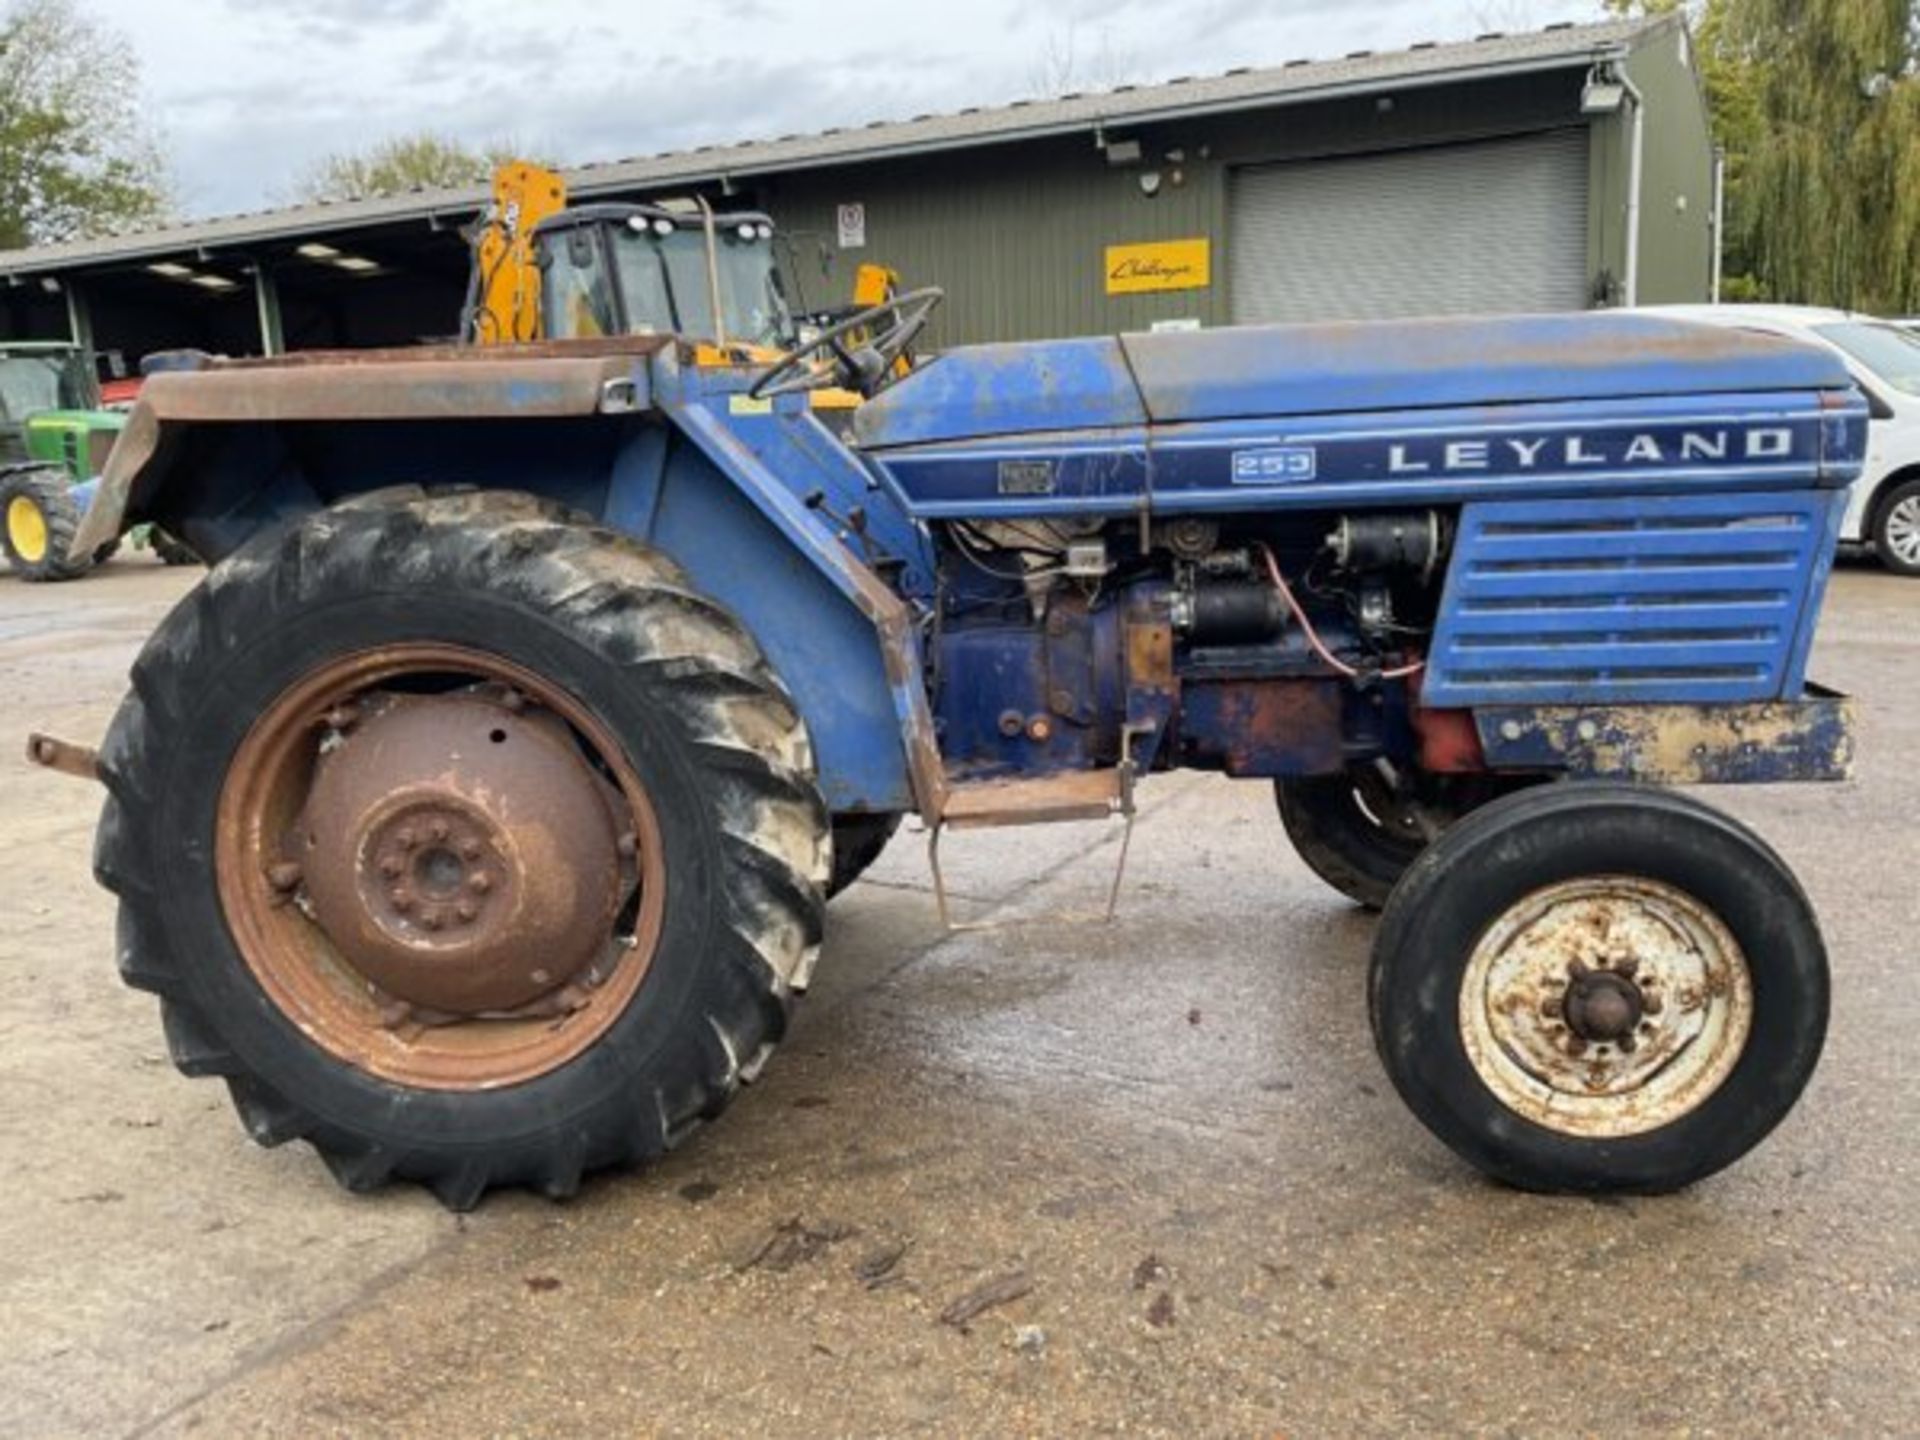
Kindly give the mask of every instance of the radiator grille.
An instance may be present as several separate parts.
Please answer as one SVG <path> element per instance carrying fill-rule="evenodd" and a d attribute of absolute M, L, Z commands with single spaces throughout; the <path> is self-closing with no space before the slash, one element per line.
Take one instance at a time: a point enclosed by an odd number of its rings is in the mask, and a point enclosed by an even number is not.
<path fill-rule="evenodd" d="M 1465 705 L 1765 699 L 1795 684 L 1795 637 L 1813 578 L 1828 558 L 1829 492 L 1474 504 L 1463 511 L 1423 695 L 1429 705 Z"/>

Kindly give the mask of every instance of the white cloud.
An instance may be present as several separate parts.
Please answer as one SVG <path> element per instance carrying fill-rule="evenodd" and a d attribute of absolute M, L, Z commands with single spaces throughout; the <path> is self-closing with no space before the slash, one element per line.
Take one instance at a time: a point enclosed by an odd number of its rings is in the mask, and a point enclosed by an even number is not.
<path fill-rule="evenodd" d="M 565 0 L 279 0 L 270 6 L 237 0 L 82 0 L 98 18 L 130 35 L 142 59 L 148 98 L 187 214 L 200 215 L 279 204 L 317 157 L 428 128 L 478 144 L 503 137 L 570 163 L 598 160 L 1005 102 L 1062 73 L 1089 89 L 1121 78 L 1145 80 L 1472 36 L 1493 16 L 1506 26 L 1596 17 L 1598 0 L 1159 0 L 972 0 L 964 8 L 935 0 L 840 0 L 827 6 L 774 0 L 712 0 L 701 6 L 647 0 L 620 6 Z"/>

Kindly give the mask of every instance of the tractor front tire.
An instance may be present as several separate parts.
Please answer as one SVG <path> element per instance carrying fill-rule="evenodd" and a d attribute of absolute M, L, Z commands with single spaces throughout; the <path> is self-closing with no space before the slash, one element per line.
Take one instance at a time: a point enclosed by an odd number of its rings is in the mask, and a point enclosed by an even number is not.
<path fill-rule="evenodd" d="M 802 719 L 748 634 L 662 556 L 527 495 L 385 495 L 320 512 L 241 547 L 178 606 L 145 647 L 101 755 L 109 795 L 96 843 L 95 874 L 120 899 L 118 959 L 125 982 L 158 995 L 171 1056 L 184 1074 L 223 1077 L 249 1134 L 263 1145 L 304 1138 L 355 1192 L 395 1179 L 426 1183 L 450 1209 L 470 1209 L 490 1187 L 518 1185 L 565 1197 L 588 1171 L 655 1158 L 724 1106 L 782 1038 L 792 993 L 804 985 L 821 941 L 829 823 Z"/>
<path fill-rule="evenodd" d="M 1790 1110 L 1816 1068 L 1830 1005 L 1826 956 L 1812 906 L 1784 863 L 1748 828 L 1686 796 L 1647 787 L 1589 782 L 1537 788 L 1493 802 L 1445 833 L 1411 866 L 1387 905 L 1374 948 L 1369 988 L 1372 1029 L 1382 1061 L 1401 1097 L 1437 1137 L 1484 1173 L 1519 1188 L 1548 1191 L 1661 1193 L 1712 1175 L 1754 1147 Z"/>
<path fill-rule="evenodd" d="M 88 560 L 76 562 L 70 558 L 70 547 L 82 516 L 70 493 L 71 482 L 63 470 L 35 469 L 17 472 L 0 481 L 0 544 L 13 571 L 29 582 L 63 581 L 80 577 L 92 567 Z"/>

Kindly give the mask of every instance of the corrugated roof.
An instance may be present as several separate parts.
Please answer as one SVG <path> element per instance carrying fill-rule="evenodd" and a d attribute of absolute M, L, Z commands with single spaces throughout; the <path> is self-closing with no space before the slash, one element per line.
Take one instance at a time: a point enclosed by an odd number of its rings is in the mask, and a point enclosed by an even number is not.
<path fill-rule="evenodd" d="M 1358 52 L 1339 59 L 1253 68 L 1090 93 L 826 130 L 815 134 L 721 145 L 582 166 L 564 172 L 571 192 L 577 198 L 681 186 L 935 151 L 1003 143 L 1107 127 L 1114 129 L 1348 94 L 1571 66 L 1628 48 L 1649 32 L 1678 22 L 1667 17 L 1623 19 L 1445 44 L 1422 44 L 1391 53 Z M 399 220 L 442 215 L 464 219 L 486 204 L 487 187 L 474 186 L 225 216 L 152 230 L 0 253 L 0 275 L 45 272 L 98 261 L 124 261 L 368 227 Z"/>

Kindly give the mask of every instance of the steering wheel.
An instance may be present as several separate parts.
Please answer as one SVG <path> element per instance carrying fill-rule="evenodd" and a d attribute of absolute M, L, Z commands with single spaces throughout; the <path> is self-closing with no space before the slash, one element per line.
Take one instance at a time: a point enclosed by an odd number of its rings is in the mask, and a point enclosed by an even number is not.
<path fill-rule="evenodd" d="M 781 355 L 755 381 L 746 393 L 753 400 L 840 384 L 869 399 L 893 382 L 895 365 L 928 322 L 933 311 L 945 298 L 942 288 L 928 287 L 900 294 L 848 317 Z M 865 340 L 850 346 L 847 338 L 857 332 L 874 329 L 883 318 L 890 323 Z M 823 350 L 831 356 L 830 363 L 809 362 Z"/>

